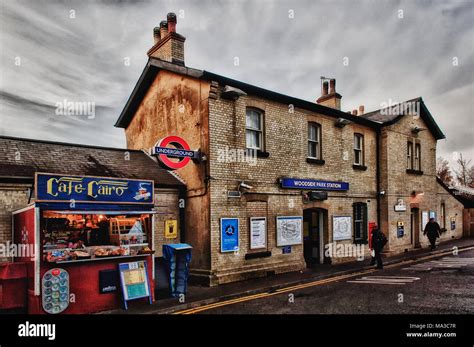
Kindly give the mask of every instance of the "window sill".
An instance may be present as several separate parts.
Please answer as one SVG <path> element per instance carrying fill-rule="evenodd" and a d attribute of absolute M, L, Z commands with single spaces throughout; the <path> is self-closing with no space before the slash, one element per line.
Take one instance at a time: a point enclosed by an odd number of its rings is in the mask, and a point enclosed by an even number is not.
<path fill-rule="evenodd" d="M 308 163 L 320 165 L 324 165 L 325 164 L 325 160 L 313 158 L 308 158 L 310 157 L 306 158 L 306 162 Z"/>
<path fill-rule="evenodd" d="M 367 170 L 367 166 L 362 165 L 358 165 L 354 164 L 353 167 L 354 170 L 366 171 Z"/>
<path fill-rule="evenodd" d="M 254 156 L 256 150 L 256 157 L 259 158 L 268 158 L 270 156 L 269 152 L 264 151 L 257 149 L 247 148 L 246 150 L 248 154 Z"/>
<path fill-rule="evenodd" d="M 408 169 L 406 171 L 407 174 L 422 175 L 423 175 L 423 171 L 420 170 Z"/>

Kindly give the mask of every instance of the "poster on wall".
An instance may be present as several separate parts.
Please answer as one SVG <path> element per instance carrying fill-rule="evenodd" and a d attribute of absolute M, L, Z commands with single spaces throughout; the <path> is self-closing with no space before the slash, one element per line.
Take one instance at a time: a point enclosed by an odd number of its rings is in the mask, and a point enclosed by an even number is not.
<path fill-rule="evenodd" d="M 168 239 L 172 239 L 177 238 L 177 233 L 178 229 L 177 224 L 177 220 L 166 220 L 165 223 L 165 238 Z"/>
<path fill-rule="evenodd" d="M 421 230 L 424 231 L 424 228 L 426 227 L 426 223 L 427 224 L 429 219 L 428 218 L 429 214 L 428 216 L 428 211 L 423 211 L 422 214 L 422 221 Z"/>
<path fill-rule="evenodd" d="M 351 239 L 352 235 L 352 217 L 350 216 L 333 216 L 333 240 L 336 241 L 343 240 L 347 240 Z"/>
<path fill-rule="evenodd" d="M 303 217 L 299 216 L 278 216 L 276 225 L 277 237 L 277 246 L 288 246 L 300 244 L 302 243 L 302 231 Z"/>
<path fill-rule="evenodd" d="M 250 249 L 257 249 L 266 248 L 266 217 L 250 217 Z"/>
<path fill-rule="evenodd" d="M 238 218 L 220 218 L 221 236 L 221 252 L 235 252 L 239 250 L 239 222 Z"/>

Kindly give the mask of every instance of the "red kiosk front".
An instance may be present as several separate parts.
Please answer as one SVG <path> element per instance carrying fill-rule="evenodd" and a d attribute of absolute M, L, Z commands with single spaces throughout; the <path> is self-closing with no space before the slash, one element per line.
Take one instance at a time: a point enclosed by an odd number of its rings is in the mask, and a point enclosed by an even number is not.
<path fill-rule="evenodd" d="M 154 300 L 153 231 L 154 182 L 146 180 L 49 174 L 37 173 L 35 180 L 36 201 L 30 205 L 13 213 L 13 238 L 20 251 L 14 261 L 26 263 L 27 273 L 27 303 L 28 313 L 36 314 L 43 313 L 91 313 L 123 307 L 124 288 L 129 288 L 128 295 L 139 293 L 144 300 Z M 131 272 L 124 277 L 119 271 L 119 264 L 129 264 L 128 268 L 142 269 L 142 272 Z M 124 278 L 129 282 L 123 283 Z"/>

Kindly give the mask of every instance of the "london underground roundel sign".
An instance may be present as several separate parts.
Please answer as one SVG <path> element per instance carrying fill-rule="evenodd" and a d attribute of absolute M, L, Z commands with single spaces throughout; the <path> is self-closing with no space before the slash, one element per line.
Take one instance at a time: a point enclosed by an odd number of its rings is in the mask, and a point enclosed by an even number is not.
<path fill-rule="evenodd" d="M 188 164 L 191 158 L 195 158 L 195 152 L 191 150 L 189 145 L 183 138 L 176 136 L 167 136 L 159 141 L 155 146 L 153 153 L 158 156 L 158 158 L 160 161 L 167 169 L 174 170 L 182 168 Z M 179 158 L 179 161 L 170 160 L 173 158 Z"/>

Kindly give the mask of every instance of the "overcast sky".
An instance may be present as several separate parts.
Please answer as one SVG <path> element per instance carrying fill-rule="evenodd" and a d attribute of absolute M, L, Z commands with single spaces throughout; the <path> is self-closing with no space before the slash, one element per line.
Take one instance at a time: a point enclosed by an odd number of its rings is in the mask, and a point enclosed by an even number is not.
<path fill-rule="evenodd" d="M 398 102 L 421 96 L 448 139 L 439 141 L 438 154 L 452 161 L 454 151 L 474 160 L 474 1 L 377 1 L 373 0 L 335 1 L 310 0 L 306 1 L 112 1 L 2 0 L 0 10 L 0 134 L 5 135 L 110 146 L 125 147 L 124 131 L 113 126 L 147 61 L 146 51 L 153 45 L 152 30 L 171 10 L 178 15 L 177 32 L 185 36 L 185 61 L 187 66 L 203 69 L 313 102 L 320 94 L 320 75 L 337 78 L 337 90 L 342 96 L 342 110 L 347 111 L 364 104 L 367 111 L 379 109 L 384 102 Z M 58 115 L 56 105 L 64 101 L 95 103 L 95 117 Z M 240 65 L 233 64 L 237 56 Z"/>

